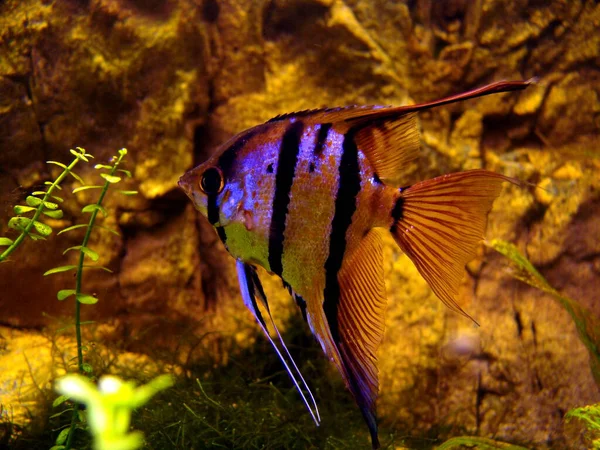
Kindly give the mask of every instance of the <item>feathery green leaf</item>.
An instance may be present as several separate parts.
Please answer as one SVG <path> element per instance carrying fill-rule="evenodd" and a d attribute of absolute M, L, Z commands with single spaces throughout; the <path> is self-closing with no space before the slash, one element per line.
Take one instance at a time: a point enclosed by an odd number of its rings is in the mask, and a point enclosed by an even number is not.
<path fill-rule="evenodd" d="M 44 223 L 38 221 L 34 221 L 33 225 L 38 233 L 43 236 L 49 236 L 52 232 L 52 228 L 48 225 Z"/>
<path fill-rule="evenodd" d="M 26 217 L 14 217 L 9 220 L 8 225 L 9 228 L 21 231 L 31 222 L 31 219 Z"/>
<path fill-rule="evenodd" d="M 100 189 L 104 186 L 92 185 L 86 186 L 88 185 L 84 186 L 83 186 L 75 188 L 72 192 L 75 193 L 85 190 L 92 189 Z"/>
<path fill-rule="evenodd" d="M 60 432 L 55 442 L 56 446 L 60 448 L 65 448 L 65 446 L 64 445 L 67 439 L 70 429 L 67 427 Z M 64 397 L 69 398 L 68 396 L 62 396 L 58 398 Z"/>
<path fill-rule="evenodd" d="M 15 214 L 21 215 L 22 214 L 35 210 L 36 208 L 28 206 L 22 205 L 15 205 L 13 209 Z"/>
<path fill-rule="evenodd" d="M 47 239 L 43 236 L 30 232 L 28 232 L 27 235 L 34 241 L 42 240 L 46 240 Z"/>
<path fill-rule="evenodd" d="M 54 400 L 52 406 L 55 407 L 56 407 L 64 403 L 65 401 L 69 400 L 69 396 L 65 395 L 61 395 Z"/>
<path fill-rule="evenodd" d="M 73 176 L 77 181 L 83 185 L 85 185 L 85 183 L 83 179 L 78 175 L 74 172 L 73 171 L 69 171 L 69 174 Z"/>
<path fill-rule="evenodd" d="M 43 210 L 42 213 L 47 216 L 55 219 L 59 219 L 63 217 L 63 211 L 59 209 L 57 210 Z"/>
<path fill-rule="evenodd" d="M 78 267 L 75 265 L 64 265 L 66 266 L 61 266 L 50 269 L 43 274 L 45 276 L 52 274 L 64 272 L 75 269 Z"/>
<path fill-rule="evenodd" d="M 93 167 L 96 169 L 101 169 L 112 170 L 112 166 L 103 164 L 97 164 Z"/>
<path fill-rule="evenodd" d="M 513 264 L 512 276 L 553 296 L 571 317 L 577 329 L 580 339 L 588 350 L 591 369 L 596 382 L 600 387 L 600 318 L 598 317 L 576 300 L 564 295 L 552 287 L 527 258 L 521 253 L 514 244 L 494 238 L 488 245 L 511 260 Z"/>
<path fill-rule="evenodd" d="M 0 246 L 8 246 L 12 244 L 13 242 L 13 240 L 9 238 L 5 237 L 0 237 Z"/>
<path fill-rule="evenodd" d="M 83 228 L 88 226 L 88 224 L 76 224 L 78 225 L 73 225 L 66 228 L 58 232 L 57 235 L 76 229 Z"/>
<path fill-rule="evenodd" d="M 76 297 L 79 302 L 83 304 L 94 304 L 98 302 L 98 298 L 94 297 L 94 296 L 86 294 L 78 294 Z"/>
<path fill-rule="evenodd" d="M 99 228 L 107 231 L 115 235 L 120 237 L 121 236 L 120 233 L 108 227 L 100 225 L 94 225 L 95 228 Z"/>
<path fill-rule="evenodd" d="M 53 161 L 49 160 L 51 161 L 46 161 L 47 164 L 53 164 L 58 166 L 66 170 L 68 170 L 68 168 L 65 164 L 55 161 Z"/>
<path fill-rule="evenodd" d="M 44 202 L 43 203 L 44 207 L 50 210 L 55 210 L 58 208 L 58 204 L 52 202 L 46 201 Z"/>
<path fill-rule="evenodd" d="M 106 210 L 103 206 L 96 204 L 89 204 L 91 205 L 86 205 L 81 211 L 85 213 L 91 213 L 97 210 L 103 213 L 104 216 L 106 217 L 108 214 Z"/>
<path fill-rule="evenodd" d="M 100 269 L 110 273 L 113 273 L 113 271 L 103 266 L 98 266 L 84 265 L 81 267 L 88 269 Z"/>
<path fill-rule="evenodd" d="M 86 162 L 90 162 L 89 161 L 87 158 L 87 156 L 91 156 L 86 154 L 85 153 L 84 151 L 80 152 L 71 149 L 70 152 L 72 154 L 79 159 L 80 159 Z M 80 149 L 79 146 L 78 149 Z"/>
<path fill-rule="evenodd" d="M 94 261 L 97 261 L 99 257 L 98 253 L 93 250 L 89 248 L 84 246 L 78 245 L 79 246 L 75 246 L 67 248 L 63 253 L 63 255 L 70 251 L 74 250 L 78 250 L 85 254 L 87 256 Z"/>
<path fill-rule="evenodd" d="M 54 184 L 54 183 L 49 181 L 45 181 L 44 184 L 50 186 L 54 186 L 54 188 L 61 190 L 62 190 L 62 187 L 58 184 Z"/>
<path fill-rule="evenodd" d="M 42 200 L 36 197 L 32 196 L 27 196 L 26 199 L 27 204 L 32 207 L 36 207 L 42 204 Z"/>
<path fill-rule="evenodd" d="M 64 289 L 57 292 L 57 299 L 61 301 L 64 300 L 69 297 L 76 294 L 76 290 L 72 289 Z"/>
<path fill-rule="evenodd" d="M 121 178 L 117 176 L 111 175 L 105 173 L 101 173 L 100 176 L 110 183 L 115 184 L 113 183 L 117 183 L 122 180 L 121 179 Z"/>

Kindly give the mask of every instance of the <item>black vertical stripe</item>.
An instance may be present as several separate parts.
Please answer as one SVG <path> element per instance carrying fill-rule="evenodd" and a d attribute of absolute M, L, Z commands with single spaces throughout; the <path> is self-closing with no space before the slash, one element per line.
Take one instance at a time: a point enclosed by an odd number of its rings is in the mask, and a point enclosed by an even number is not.
<path fill-rule="evenodd" d="M 361 186 L 360 170 L 357 145 L 354 140 L 355 130 L 351 129 L 346 134 L 342 145 L 343 151 L 339 167 L 339 179 L 330 239 L 329 254 L 325 264 L 326 279 L 325 284 L 323 308 L 334 344 L 341 353 L 343 366 L 347 376 L 349 384 L 369 428 L 373 448 L 379 448 L 376 419 L 371 410 L 369 400 L 365 397 L 356 373 L 348 367 L 345 361 L 347 355 L 341 346 L 338 313 L 341 292 L 338 277 L 343 261 L 346 249 L 346 235 L 357 207 L 357 199 Z"/>
<path fill-rule="evenodd" d="M 405 201 L 404 197 L 400 196 L 396 201 L 391 213 L 392 219 L 393 217 L 393 222 L 391 227 L 390 232 L 394 234 L 396 232 L 399 221 L 402 219 L 403 215 L 404 201 Z"/>
<path fill-rule="evenodd" d="M 217 194 L 210 194 L 207 198 L 207 217 L 209 221 L 215 228 L 222 243 L 227 247 L 226 241 L 227 239 L 226 233 L 224 227 L 215 225 L 219 222 L 219 208 L 217 202 Z"/>
<path fill-rule="evenodd" d="M 339 172 L 338 190 L 335 201 L 334 218 L 333 216 L 330 238 L 329 253 L 324 267 L 326 277 L 323 308 L 329 325 L 332 337 L 335 343 L 339 344 L 338 310 L 340 295 L 340 288 L 337 276 L 342 264 L 346 248 L 346 233 L 351 224 L 353 215 L 356 210 L 356 198 L 360 191 L 360 171 L 357 146 L 354 140 L 354 133 L 351 129 L 344 137 L 341 160 L 338 168 Z"/>
<path fill-rule="evenodd" d="M 219 157 L 217 165 L 221 170 L 225 176 L 226 180 L 237 158 L 239 151 L 255 136 L 267 130 L 265 127 L 259 125 L 245 132 L 239 134 L 237 138 L 233 142 Z"/>
<path fill-rule="evenodd" d="M 222 172 L 226 183 L 231 174 L 231 170 L 237 158 L 239 151 L 247 144 L 249 140 L 263 130 L 263 127 L 257 126 L 239 135 L 233 142 L 221 155 L 218 160 L 217 165 Z M 215 227 L 219 237 L 223 244 L 227 247 L 226 242 L 227 238 L 225 230 L 222 226 L 215 226 L 219 221 L 219 215 L 218 194 L 210 194 L 207 198 L 207 217 L 210 223 Z"/>
<path fill-rule="evenodd" d="M 314 156 L 319 156 L 324 150 L 325 145 L 328 135 L 330 128 L 331 130 L 332 124 L 330 123 L 324 123 L 320 125 L 319 130 L 317 134 L 316 143 L 313 152 Z"/>
<path fill-rule="evenodd" d="M 217 232 L 220 239 L 225 246 L 227 249 L 228 247 L 226 242 L 227 240 L 227 236 L 224 227 L 219 226 L 217 227 L 216 228 Z"/>
<path fill-rule="evenodd" d="M 293 184 L 304 125 L 303 121 L 297 120 L 290 125 L 285 132 L 282 139 L 279 153 L 275 183 L 275 190 L 273 199 L 269 238 L 269 249 L 268 258 L 271 271 L 281 276 L 283 271 L 282 260 L 284 239 L 284 235 L 290 199 L 289 195 Z"/>
<path fill-rule="evenodd" d="M 207 197 L 207 217 L 212 226 L 219 222 L 219 208 L 217 204 L 217 195 L 213 194 L 209 194 Z"/>
<path fill-rule="evenodd" d="M 307 304 L 305 300 L 300 296 L 296 294 L 294 294 L 294 299 L 298 307 L 300 308 L 302 316 L 305 322 L 308 322 L 307 317 Z"/>

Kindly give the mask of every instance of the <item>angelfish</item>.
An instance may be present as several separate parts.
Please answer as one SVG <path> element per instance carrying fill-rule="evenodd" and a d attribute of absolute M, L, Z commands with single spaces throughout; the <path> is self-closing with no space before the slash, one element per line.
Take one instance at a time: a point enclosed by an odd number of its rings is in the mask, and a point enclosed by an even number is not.
<path fill-rule="evenodd" d="M 437 101 L 402 107 L 356 106 L 310 110 L 281 115 L 238 134 L 217 148 L 209 160 L 184 174 L 178 184 L 214 227 L 230 254 L 235 258 L 243 300 L 273 345 L 316 423 L 320 421 L 315 399 L 287 349 L 274 323 L 256 269 L 258 265 L 283 280 L 324 352 L 337 368 L 355 399 L 369 427 L 373 448 L 379 448 L 375 408 L 378 385 L 377 350 L 383 338 L 386 300 L 382 259 L 382 233 L 390 232 L 438 297 L 450 308 L 467 315 L 455 301 L 466 263 L 474 257 L 477 245 L 482 240 L 488 213 L 504 181 L 517 182 L 507 176 L 481 169 L 448 174 L 407 186 L 404 179 L 407 165 L 418 156 L 420 146 L 417 113 L 426 109 L 490 94 L 525 89 L 531 81 L 503 81 Z M 272 325 L 281 348 L 274 342 L 268 331 Z M 269 317 L 267 321 L 259 308 L 259 302 Z"/>

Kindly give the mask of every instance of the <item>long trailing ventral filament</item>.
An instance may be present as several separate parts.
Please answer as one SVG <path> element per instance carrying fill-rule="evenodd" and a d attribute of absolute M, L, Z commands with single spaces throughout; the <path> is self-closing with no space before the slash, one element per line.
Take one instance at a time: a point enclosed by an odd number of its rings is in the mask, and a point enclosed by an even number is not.
<path fill-rule="evenodd" d="M 279 331 L 274 322 L 268 305 L 267 300 L 257 275 L 253 267 L 238 260 L 236 264 L 237 271 L 242 297 L 245 304 L 255 318 L 280 359 L 299 393 L 313 420 L 318 427 L 321 420 L 315 399 L 309 387 L 297 366 L 288 349 Z M 267 325 L 258 307 L 256 300 L 256 293 L 265 308 L 269 316 L 272 325 L 284 350 L 285 356 L 271 337 L 267 328 Z M 299 378 L 303 387 L 301 387 L 296 377 L 296 373 Z M 303 388 L 307 391 L 310 402 L 303 389 Z M 291 364 L 287 363 L 286 355 Z"/>

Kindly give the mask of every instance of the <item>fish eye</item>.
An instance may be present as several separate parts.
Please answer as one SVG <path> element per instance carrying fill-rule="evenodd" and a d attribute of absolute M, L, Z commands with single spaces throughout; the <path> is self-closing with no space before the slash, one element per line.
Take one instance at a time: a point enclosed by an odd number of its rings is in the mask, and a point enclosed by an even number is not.
<path fill-rule="evenodd" d="M 201 177 L 200 183 L 200 187 L 203 192 L 208 195 L 214 195 L 218 194 L 223 190 L 224 186 L 224 181 L 221 170 L 216 167 L 211 167 L 204 171 Z"/>

